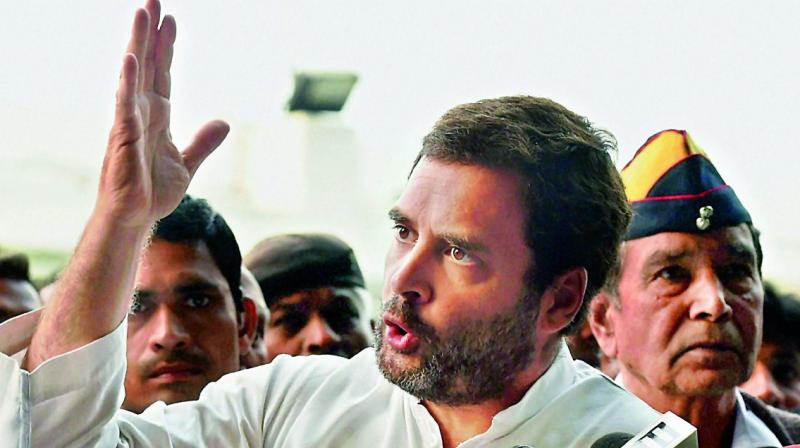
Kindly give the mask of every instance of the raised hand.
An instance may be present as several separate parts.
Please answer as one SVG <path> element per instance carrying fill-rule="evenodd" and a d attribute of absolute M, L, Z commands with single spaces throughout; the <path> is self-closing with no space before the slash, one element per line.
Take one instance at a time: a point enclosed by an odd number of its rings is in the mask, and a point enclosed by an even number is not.
<path fill-rule="evenodd" d="M 174 18 L 166 16 L 159 28 L 160 6 L 157 0 L 149 0 L 145 9 L 137 10 L 127 54 L 124 58 L 117 96 L 115 116 L 103 165 L 96 205 L 72 257 L 56 287 L 52 301 L 44 311 L 22 366 L 30 371 L 46 360 L 87 344 L 113 331 L 126 316 L 139 256 L 154 222 L 174 210 L 185 192 L 193 175 L 201 163 L 224 139 L 229 129 L 226 123 L 214 120 L 200 129 L 189 146 L 180 152 L 173 143 L 169 131 L 170 107 L 170 78 L 169 73 L 176 30 Z"/>
<path fill-rule="evenodd" d="M 170 213 L 177 205 L 188 187 L 190 180 L 201 163 L 224 139 L 230 127 L 222 121 L 210 121 L 198 131 L 190 145 L 180 152 L 172 141 L 169 130 L 170 112 L 170 68 L 176 34 L 176 25 L 173 16 L 165 16 L 159 28 L 160 8 L 159 0 L 149 0 L 145 8 L 136 12 L 130 41 L 123 62 L 117 95 L 115 116 L 102 169 L 97 207 L 125 225 L 149 227 L 154 221 Z"/>

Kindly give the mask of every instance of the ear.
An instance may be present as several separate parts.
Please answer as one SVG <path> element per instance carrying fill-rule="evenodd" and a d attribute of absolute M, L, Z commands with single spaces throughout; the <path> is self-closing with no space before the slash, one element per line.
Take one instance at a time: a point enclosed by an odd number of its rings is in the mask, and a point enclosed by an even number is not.
<path fill-rule="evenodd" d="M 250 351 L 255 335 L 257 324 L 257 315 L 255 302 L 249 298 L 243 296 L 243 311 L 239 313 L 239 339 L 238 343 L 240 356 L 244 356 Z"/>
<path fill-rule="evenodd" d="M 615 334 L 615 322 L 617 306 L 615 297 L 613 297 L 607 292 L 603 290 L 595 296 L 590 305 L 588 320 L 592 331 L 601 349 L 605 355 L 612 358 L 616 358 L 617 354 L 617 350 Z"/>
<path fill-rule="evenodd" d="M 538 325 L 545 333 L 554 334 L 558 333 L 571 323 L 576 315 L 580 311 L 587 285 L 587 270 L 581 267 L 571 269 L 555 278 L 551 284 L 543 293 L 540 298 L 540 303 Z"/>

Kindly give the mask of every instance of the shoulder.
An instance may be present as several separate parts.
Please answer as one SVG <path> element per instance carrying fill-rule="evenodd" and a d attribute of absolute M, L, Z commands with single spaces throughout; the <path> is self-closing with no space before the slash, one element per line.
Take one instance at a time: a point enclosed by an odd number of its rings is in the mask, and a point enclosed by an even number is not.
<path fill-rule="evenodd" d="M 608 430 L 635 434 L 657 420 L 662 415 L 653 409 L 643 401 L 625 390 L 612 380 L 597 370 L 580 361 L 573 361 L 576 371 L 575 382 L 555 401 L 563 406 L 570 409 L 569 413 L 574 416 L 593 421 L 597 425 Z"/>
<path fill-rule="evenodd" d="M 370 385 L 385 381 L 376 366 L 373 348 L 367 348 L 350 359 L 329 355 L 299 356 L 294 357 L 282 355 L 275 358 L 272 363 L 242 372 L 262 384 L 261 388 L 267 393 L 268 402 L 278 404 L 285 402 L 305 401 L 322 390 L 329 392 L 337 391 L 341 392 L 353 388 L 362 390 Z"/>

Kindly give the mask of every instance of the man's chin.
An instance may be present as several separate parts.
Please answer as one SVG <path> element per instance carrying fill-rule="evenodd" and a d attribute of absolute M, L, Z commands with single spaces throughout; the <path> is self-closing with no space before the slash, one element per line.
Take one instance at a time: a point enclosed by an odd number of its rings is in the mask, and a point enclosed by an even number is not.
<path fill-rule="evenodd" d="M 376 353 L 378 365 L 380 369 L 388 379 L 399 377 L 403 376 L 404 373 L 415 370 L 420 368 L 421 362 L 421 358 L 415 353 L 408 353 L 400 352 L 387 345 L 383 345 Z"/>
<path fill-rule="evenodd" d="M 698 369 L 683 373 L 677 377 L 674 383 L 675 388 L 680 395 L 691 396 L 718 396 L 729 392 L 742 382 L 743 373 L 738 369 Z"/>
<path fill-rule="evenodd" d="M 193 389 L 170 390 L 162 391 L 156 395 L 159 401 L 163 401 L 167 404 L 177 403 L 179 402 L 190 401 L 198 399 L 202 388 L 191 388 Z"/>
<path fill-rule="evenodd" d="M 209 381 L 203 380 L 201 381 L 185 381 L 173 382 L 159 385 L 158 389 L 152 394 L 156 401 L 163 401 L 168 404 L 198 399 L 202 390 Z"/>

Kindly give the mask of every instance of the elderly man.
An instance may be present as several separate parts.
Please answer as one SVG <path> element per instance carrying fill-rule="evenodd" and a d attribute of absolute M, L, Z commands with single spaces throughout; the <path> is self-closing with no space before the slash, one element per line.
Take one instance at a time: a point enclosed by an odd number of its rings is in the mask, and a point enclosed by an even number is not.
<path fill-rule="evenodd" d="M 168 71 L 176 25 L 169 16 L 158 27 L 159 5 L 154 0 L 136 14 L 130 53 L 124 60 L 117 110 L 95 209 L 51 305 L 42 314 L 23 363 L 0 355 L 0 384 L 7 388 L 0 405 L 0 432 L 15 444 L 64 446 L 246 446 L 449 447 L 492 446 L 585 447 L 651 429 L 658 446 L 670 446 L 693 435 L 685 422 L 662 416 L 587 365 L 572 361 L 562 337 L 580 324 L 586 293 L 592 294 L 603 284 L 630 216 L 620 181 L 607 150 L 613 146 L 608 135 L 594 129 L 586 119 L 547 99 L 511 96 L 459 106 L 444 114 L 424 140 L 406 188 L 389 214 L 395 234 L 387 255 L 383 310 L 375 349 L 367 349 L 350 359 L 332 356 L 279 357 L 270 364 L 230 374 L 205 388 L 198 401 L 170 405 L 156 404 L 140 415 L 115 410 L 121 400 L 125 322 L 120 325 L 128 305 L 138 248 L 147 238 L 151 224 L 176 206 L 199 162 L 221 142 L 227 128 L 219 123 L 208 125 L 182 154 L 174 148 L 168 130 Z M 11 323 L 30 334 L 39 316 L 33 313 Z M 3 353 L 26 343 L 16 340 Z M 5 341 L 5 325 L 0 327 L 0 341 Z"/>
<path fill-rule="evenodd" d="M 701 447 L 774 447 L 800 440 L 800 419 L 766 405 L 754 398 L 739 392 L 735 387 L 750 376 L 761 340 L 763 291 L 760 269 L 762 255 L 758 238 L 749 215 L 730 186 L 726 185 L 706 155 L 685 131 L 667 130 L 652 136 L 621 172 L 634 215 L 622 245 L 620 268 L 592 304 L 591 326 L 600 346 L 607 355 L 617 358 L 620 373 L 618 381 L 657 410 L 674 412 L 697 427 Z"/>
<path fill-rule="evenodd" d="M 155 224 L 149 244 L 143 252 L 136 274 L 134 297 L 128 316 L 126 393 L 122 408 L 139 413 L 158 400 L 170 403 L 197 399 L 204 386 L 226 374 L 240 369 L 240 357 L 246 356 L 251 347 L 256 325 L 255 303 L 244 300 L 240 287 L 241 255 L 235 237 L 222 216 L 212 209 L 206 201 L 186 195 L 173 212 Z"/>
<path fill-rule="evenodd" d="M 372 300 L 365 288 L 364 280 L 352 249 L 343 241 L 335 236 L 322 234 L 289 234 L 267 238 L 256 245 L 245 258 L 245 264 L 253 273 L 262 291 L 271 315 L 265 334 L 269 362 L 280 354 L 296 355 L 329 354 L 350 358 L 372 343 Z"/>
<path fill-rule="evenodd" d="M 0 323 L 17 316 L 33 310 L 42 305 L 40 296 L 31 282 L 29 271 L 29 262 L 27 256 L 20 254 L 0 256 Z"/>

